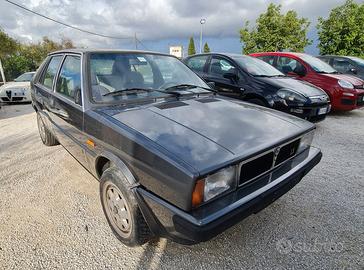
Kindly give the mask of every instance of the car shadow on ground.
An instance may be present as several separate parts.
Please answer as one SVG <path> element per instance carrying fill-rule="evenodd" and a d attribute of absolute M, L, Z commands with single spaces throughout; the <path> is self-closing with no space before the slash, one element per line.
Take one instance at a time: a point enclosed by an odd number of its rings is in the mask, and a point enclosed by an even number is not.
<path fill-rule="evenodd" d="M 276 248 L 276 243 L 275 239 L 279 230 L 274 218 L 277 213 L 283 214 L 287 203 L 284 199 L 278 203 L 275 203 L 257 214 L 254 214 L 233 226 L 221 234 L 213 238 L 208 241 L 193 245 L 182 245 L 166 239 L 156 239 L 143 246 L 144 250 L 139 259 L 136 269 L 183 269 L 189 265 L 194 265 L 194 269 L 238 269 L 243 268 L 244 264 L 248 265 L 257 259 L 257 254 L 254 254 L 249 248 L 252 244 L 261 243 L 262 245 L 261 255 L 279 256 L 280 255 Z M 268 221 L 278 230 L 273 230 L 266 225 Z M 231 258 L 237 258 L 232 260 Z"/>
<path fill-rule="evenodd" d="M 359 112 L 362 110 L 364 110 L 364 107 L 363 109 L 359 109 L 350 111 L 334 111 L 330 112 L 329 116 L 332 116 L 337 118 L 342 117 L 352 118 L 353 117 L 361 117 Z"/>
<path fill-rule="evenodd" d="M 17 104 L 11 103 L 0 103 L 0 120 L 5 119 L 7 119 L 24 115 L 29 114 L 34 112 L 34 110 L 31 105 L 30 103 L 15 103 Z M 15 106 L 15 110 L 14 108 Z"/>

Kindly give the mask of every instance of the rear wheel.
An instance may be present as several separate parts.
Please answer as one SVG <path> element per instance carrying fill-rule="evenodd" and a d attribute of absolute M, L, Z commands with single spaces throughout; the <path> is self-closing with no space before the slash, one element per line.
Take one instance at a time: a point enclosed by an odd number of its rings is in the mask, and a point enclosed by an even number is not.
<path fill-rule="evenodd" d="M 44 122 L 39 112 L 37 112 L 37 124 L 40 137 L 44 145 L 51 146 L 58 145 L 59 143 L 55 137 L 48 129 L 44 123 Z"/>
<path fill-rule="evenodd" d="M 150 230 L 143 217 L 139 208 L 135 197 L 133 193 L 130 189 L 130 185 L 124 175 L 114 167 L 106 169 L 100 179 L 100 197 L 104 213 L 111 228 L 116 237 L 127 246 L 138 246 L 147 242 L 150 238 Z"/>

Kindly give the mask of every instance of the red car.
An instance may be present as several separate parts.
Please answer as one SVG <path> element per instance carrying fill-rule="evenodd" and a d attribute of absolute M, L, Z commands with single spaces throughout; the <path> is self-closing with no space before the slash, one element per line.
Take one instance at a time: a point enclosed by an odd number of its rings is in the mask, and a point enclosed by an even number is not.
<path fill-rule="evenodd" d="M 342 110 L 349 111 L 364 106 L 364 82 L 362 79 L 349 75 L 341 74 L 326 63 L 319 59 L 310 55 L 302 53 L 280 52 L 266 52 L 264 53 L 255 53 L 250 55 L 260 59 L 272 65 L 284 73 L 295 77 L 300 80 L 309 82 L 323 89 L 330 97 L 332 108 L 334 110 Z"/>

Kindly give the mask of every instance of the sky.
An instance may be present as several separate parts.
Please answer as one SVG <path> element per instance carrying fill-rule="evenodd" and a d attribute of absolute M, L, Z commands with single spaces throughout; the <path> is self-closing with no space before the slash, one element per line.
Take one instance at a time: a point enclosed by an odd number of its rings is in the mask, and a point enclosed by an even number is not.
<path fill-rule="evenodd" d="M 95 36 L 74 30 L 37 16 L 10 4 L 3 0 L 0 0 L 0 27 L 11 36 L 23 42 L 38 42 L 44 35 L 59 41 L 63 37 L 70 38 L 76 46 L 95 48 L 110 48 L 135 49 L 134 35 L 143 43 L 138 45 L 138 49 L 144 49 L 168 53 L 170 45 L 182 45 L 187 52 L 189 37 L 193 36 L 197 51 L 199 50 L 200 24 L 201 17 L 207 20 L 203 27 L 203 43 L 207 41 L 212 52 L 220 52 L 241 53 L 242 47 L 239 37 L 239 29 L 249 20 L 254 27 L 256 18 L 265 11 L 269 3 L 281 4 L 283 12 L 293 9 L 302 17 L 308 18 L 312 22 L 308 34 L 309 38 L 313 40 L 313 44 L 307 47 L 304 51 L 315 55 L 319 54 L 316 27 L 318 17 L 327 17 L 333 7 L 343 4 L 346 0 L 286 0 L 278 1 L 256 0 L 252 1 L 244 0 L 103 0 L 80 0 L 76 1 L 64 0 L 11 0 L 30 9 L 55 19 L 80 28 L 106 35 L 120 37 L 126 39 L 112 39 Z"/>

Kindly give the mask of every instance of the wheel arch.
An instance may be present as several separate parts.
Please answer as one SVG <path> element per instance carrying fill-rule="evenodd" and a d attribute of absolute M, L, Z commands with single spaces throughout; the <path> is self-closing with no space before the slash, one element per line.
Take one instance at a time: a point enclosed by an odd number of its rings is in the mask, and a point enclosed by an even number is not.
<path fill-rule="evenodd" d="M 132 172 L 124 161 L 112 153 L 108 152 L 103 152 L 97 156 L 95 160 L 95 171 L 97 175 L 97 176 L 99 180 L 105 170 L 106 169 L 113 166 L 120 170 L 123 173 L 127 180 L 131 185 L 136 185 L 137 181 Z"/>

